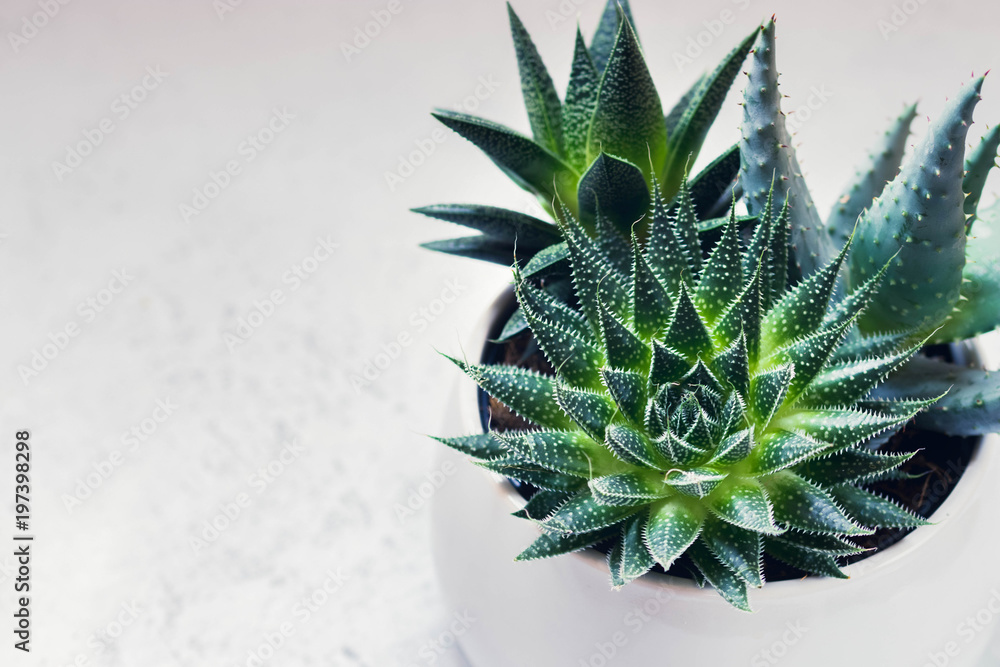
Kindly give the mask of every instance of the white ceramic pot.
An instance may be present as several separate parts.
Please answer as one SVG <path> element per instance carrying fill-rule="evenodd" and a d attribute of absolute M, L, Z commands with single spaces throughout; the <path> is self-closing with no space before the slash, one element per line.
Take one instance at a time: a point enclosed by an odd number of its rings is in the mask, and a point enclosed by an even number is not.
<path fill-rule="evenodd" d="M 515 563 L 512 558 L 537 537 L 537 527 L 509 515 L 525 503 L 509 484 L 448 450 L 443 456 L 458 468 L 434 497 L 434 546 L 441 587 L 451 607 L 476 619 L 458 640 L 472 667 L 581 667 L 626 666 L 719 667 L 783 665 L 809 667 L 943 667 L 996 665 L 995 658 L 984 658 L 1000 620 L 1000 438 L 989 436 L 981 442 L 965 475 L 932 518 L 936 525 L 922 528 L 875 555 L 845 568 L 850 580 L 819 578 L 772 582 L 751 593 L 752 615 L 734 610 L 711 589 L 698 589 L 691 581 L 652 573 L 618 591 L 611 590 L 604 557 L 592 550 L 539 562 Z M 458 385 L 447 421 L 446 436 L 481 432 L 476 386 L 464 378 Z M 509 292 L 500 297 L 464 343 L 470 353 L 481 350 L 493 325 L 512 302 Z"/>

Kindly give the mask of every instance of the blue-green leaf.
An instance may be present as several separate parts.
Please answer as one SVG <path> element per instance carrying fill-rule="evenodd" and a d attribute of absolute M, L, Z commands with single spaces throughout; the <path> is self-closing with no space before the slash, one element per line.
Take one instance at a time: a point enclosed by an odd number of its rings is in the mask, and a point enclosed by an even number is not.
<path fill-rule="evenodd" d="M 854 177 L 837 200 L 827 220 L 828 231 L 833 238 L 835 246 L 841 246 L 851 235 L 860 216 L 883 191 L 885 187 L 897 174 L 903 159 L 912 123 L 916 115 L 917 104 L 907 106 L 880 138 L 879 143 L 856 172 Z"/>
<path fill-rule="evenodd" d="M 864 332 L 885 332 L 917 328 L 929 331 L 938 327 L 950 314 L 959 299 L 966 248 L 966 220 L 963 186 L 965 144 L 982 83 L 981 77 L 968 85 L 952 100 L 897 176 L 860 219 L 849 263 L 849 283 L 854 286 L 867 279 L 888 261 L 892 260 L 888 275 L 874 298 L 873 305 L 860 317 L 859 326 Z"/>

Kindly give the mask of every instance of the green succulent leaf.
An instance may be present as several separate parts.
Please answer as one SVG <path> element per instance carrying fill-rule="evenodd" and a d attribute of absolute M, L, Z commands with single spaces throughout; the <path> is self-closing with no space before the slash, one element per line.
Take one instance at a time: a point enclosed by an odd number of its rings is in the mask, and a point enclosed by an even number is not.
<path fill-rule="evenodd" d="M 500 476 L 526 483 L 541 489 L 571 493 L 575 493 L 586 487 L 586 481 L 578 477 L 565 475 L 553 472 L 528 462 L 515 455 L 511 455 L 506 458 L 490 461 L 476 460 L 476 465 Z"/>
<path fill-rule="evenodd" d="M 666 286 L 671 296 L 677 296 L 683 286 L 693 287 L 694 283 L 692 271 L 681 240 L 671 220 L 659 186 L 654 184 L 653 208 L 651 214 L 652 220 L 649 238 L 646 250 L 646 260 L 662 284 Z"/>
<path fill-rule="evenodd" d="M 698 174 L 690 180 L 689 188 L 692 202 L 694 203 L 699 219 L 711 218 L 722 214 L 730 205 L 732 200 L 739 197 L 733 197 L 733 189 L 740 170 L 740 154 L 739 143 L 731 147 L 715 159 Z"/>
<path fill-rule="evenodd" d="M 686 176 L 687 165 L 697 159 L 700 149 L 726 98 L 728 92 L 740 71 L 758 33 L 756 28 L 722 60 L 713 72 L 702 78 L 699 85 L 690 96 L 686 108 L 674 124 L 668 139 L 669 158 L 663 173 L 665 188 L 668 192 L 677 187 Z"/>
<path fill-rule="evenodd" d="M 717 370 L 719 377 L 725 378 L 744 400 L 750 399 L 750 369 L 749 354 L 747 350 L 745 337 L 741 334 L 734 342 L 713 360 L 713 368 Z"/>
<path fill-rule="evenodd" d="M 540 426 L 550 428 L 562 428 L 571 426 L 571 422 L 554 402 L 554 380 L 535 372 L 508 366 L 488 365 L 475 365 L 443 355 L 460 368 L 486 392 L 526 419 Z"/>
<path fill-rule="evenodd" d="M 601 327 L 608 364 L 613 368 L 635 371 L 648 376 L 652 354 L 650 347 L 611 312 L 602 306 L 600 310 L 601 316 Z"/>
<path fill-rule="evenodd" d="M 765 541 L 765 548 L 767 552 L 783 562 L 796 568 L 815 575 L 844 579 L 849 578 L 839 567 L 834 557 L 821 552 L 805 548 L 787 541 L 779 537 L 775 538 L 767 537 Z"/>
<path fill-rule="evenodd" d="M 665 340 L 670 341 L 671 347 L 689 359 L 695 358 L 700 354 L 707 352 L 712 348 L 713 342 L 710 333 L 700 315 L 690 293 L 686 287 L 682 287 L 669 327 L 665 336 Z"/>
<path fill-rule="evenodd" d="M 637 239 L 633 234 L 632 238 L 633 248 L 633 259 L 632 310 L 636 334 L 645 340 L 649 340 L 664 328 L 669 321 L 672 310 L 672 302 L 666 289 L 656 276 L 642 252 Z"/>
<path fill-rule="evenodd" d="M 828 486 L 844 482 L 859 483 L 870 481 L 887 472 L 898 469 L 901 465 L 913 457 L 913 453 L 897 454 L 883 454 L 860 448 L 849 448 L 834 453 L 826 457 L 811 459 L 798 465 L 795 472 L 801 476 L 823 486 Z M 865 516 L 862 512 L 859 516 Z"/>
<path fill-rule="evenodd" d="M 723 598 L 733 606 L 742 611 L 752 612 L 749 602 L 747 583 L 734 572 L 717 560 L 709 549 L 700 541 L 691 546 L 689 553 L 691 559 L 707 580 L 719 593 Z"/>
<path fill-rule="evenodd" d="M 616 412 L 616 406 L 605 394 L 595 391 L 578 389 L 557 381 L 555 391 L 555 398 L 561 409 L 582 429 L 593 439 L 599 441 L 603 439 L 605 431 Z"/>
<path fill-rule="evenodd" d="M 572 534 L 555 532 L 551 533 L 543 533 L 526 549 L 516 557 L 515 561 L 528 561 L 544 559 L 580 551 L 611 538 L 617 532 L 617 528 L 613 527 L 584 534 Z"/>
<path fill-rule="evenodd" d="M 627 20 L 630 25 L 635 27 L 628 0 L 609 0 L 605 7 L 604 11 L 590 45 L 590 53 L 599 72 L 603 72 L 607 66 L 615 46 L 622 21 Z"/>
<path fill-rule="evenodd" d="M 761 438 L 760 446 L 755 447 L 749 458 L 749 472 L 756 476 L 761 476 L 774 473 L 791 467 L 801 462 L 812 459 L 825 450 L 831 447 L 828 443 L 820 442 L 801 434 L 784 431 L 775 431 Z"/>
<path fill-rule="evenodd" d="M 894 502 L 878 495 L 850 484 L 840 484 L 831 488 L 830 492 L 836 502 L 850 514 L 856 517 L 864 517 L 875 526 L 896 528 L 911 528 L 930 524 L 927 521 L 904 509 Z"/>
<path fill-rule="evenodd" d="M 706 519 L 701 539 L 713 556 L 750 586 L 758 588 L 764 585 L 762 565 L 763 541 L 760 534 L 740 528 L 711 516 Z"/>
<path fill-rule="evenodd" d="M 779 347 L 782 341 L 794 341 L 799 340 L 818 328 L 823 321 L 842 266 L 850 245 L 845 245 L 837 257 L 820 270 L 815 272 L 782 297 L 764 319 L 763 328 L 763 337 L 765 346 L 772 349 Z"/>
<path fill-rule="evenodd" d="M 779 524 L 802 531 L 840 535 L 859 535 L 868 534 L 873 531 L 857 525 L 849 518 L 829 493 L 818 486 L 789 471 L 782 471 L 763 480 L 774 509 L 774 516 Z"/>
<path fill-rule="evenodd" d="M 698 467 L 685 470 L 672 470 L 667 472 L 665 479 L 666 484 L 685 495 L 697 498 L 703 498 L 708 495 L 726 479 L 728 473 L 708 467 Z"/>
<path fill-rule="evenodd" d="M 603 152 L 615 155 L 640 167 L 649 183 L 655 182 L 656 174 L 650 165 L 663 165 L 667 151 L 667 138 L 662 107 L 636 35 L 629 21 L 621 21 L 615 43 L 602 75 L 597 102 L 588 137 L 588 157 L 591 161 Z M 592 52 L 600 70 L 600 63 L 592 47 Z"/>
<path fill-rule="evenodd" d="M 839 447 L 850 447 L 909 420 L 932 400 L 905 411 L 903 414 L 886 414 L 863 410 L 831 408 L 802 409 L 793 414 L 779 418 L 775 423 L 776 427 L 804 433 L 820 441 Z"/>
<path fill-rule="evenodd" d="M 542 523 L 546 530 L 573 534 L 592 532 L 615 525 L 624 518 L 634 513 L 634 509 L 628 506 L 601 504 L 591 493 L 587 492 L 570 499 Z"/>
<path fill-rule="evenodd" d="M 742 287 L 742 265 L 738 226 L 735 214 L 732 214 L 719 243 L 715 247 L 701 276 L 695 294 L 695 302 L 706 321 L 713 323 L 723 314 L 727 306 L 738 298 Z"/>
<path fill-rule="evenodd" d="M 512 244 L 516 242 L 519 249 L 537 251 L 561 241 L 561 235 L 557 227 L 551 223 L 515 211 L 489 206 L 454 204 L 429 206 L 412 209 L 414 212 L 437 219 L 475 229 L 481 232 L 488 238 Z M 506 258 L 508 265 L 513 259 L 513 252 L 509 251 Z"/>
<path fill-rule="evenodd" d="M 633 423 L 638 425 L 643 424 L 647 397 L 645 378 L 639 374 L 631 371 L 606 368 L 602 368 L 601 372 L 602 378 L 611 396 L 621 413 Z"/>
<path fill-rule="evenodd" d="M 678 499 L 670 499 L 653 504 L 645 527 L 645 537 L 647 549 L 656 561 L 666 570 L 692 545 L 700 533 L 704 522 L 704 516 L 695 510 L 687 503 Z"/>
<path fill-rule="evenodd" d="M 562 109 L 563 134 L 568 162 L 581 173 L 586 167 L 587 134 L 597 101 L 597 95 L 600 82 L 600 75 L 586 46 L 582 34 L 578 27 L 574 54 L 567 91 Z"/>
<path fill-rule="evenodd" d="M 645 516 L 638 514 L 628 519 L 623 525 L 620 539 L 615 548 L 616 557 L 612 557 L 613 565 L 612 569 L 614 586 L 620 587 L 638 578 L 648 572 L 655 565 L 655 561 L 646 547 L 644 539 Z"/>
<path fill-rule="evenodd" d="M 508 455 L 507 449 L 494 437 L 488 433 L 450 438 L 435 437 L 434 439 L 461 453 L 478 459 L 487 460 L 502 459 Z"/>
<path fill-rule="evenodd" d="M 736 526 L 762 534 L 779 534 L 784 531 L 775 524 L 772 506 L 767 493 L 755 480 L 732 480 L 709 497 L 709 506 L 714 514 L 723 520 Z"/>
<path fill-rule="evenodd" d="M 765 429 L 784 401 L 786 395 L 795 373 L 793 365 L 787 364 L 763 371 L 751 379 L 750 386 L 750 404 L 757 418 L 757 424 Z"/>
<path fill-rule="evenodd" d="M 458 112 L 440 110 L 432 114 L 442 123 L 481 149 L 510 178 L 521 187 L 547 201 L 561 196 L 566 201 L 572 202 L 576 199 L 571 197 L 580 175 L 556 155 L 543 146 L 499 124 Z"/>
<path fill-rule="evenodd" d="M 524 100 L 535 141 L 557 155 L 564 154 L 562 127 L 562 109 L 560 99 L 553 82 L 529 34 L 509 3 L 507 4 L 512 34 L 516 52 Z"/>
<path fill-rule="evenodd" d="M 570 499 L 571 494 L 563 491 L 554 491 L 542 489 L 534 493 L 522 509 L 514 513 L 513 516 L 534 521 L 542 521 L 547 518 Z"/>
<path fill-rule="evenodd" d="M 534 431 L 518 432 L 508 431 L 494 434 L 497 439 L 511 452 L 528 461 L 553 472 L 589 479 L 596 474 L 603 474 L 618 468 L 617 460 L 597 442 L 588 436 L 577 431 Z"/>
<path fill-rule="evenodd" d="M 720 445 L 715 454 L 709 462 L 709 464 L 734 464 L 744 460 L 750 455 L 754 448 L 753 433 L 753 428 L 748 428 L 729 435 Z"/>
<path fill-rule="evenodd" d="M 523 271 L 524 277 L 538 277 L 553 274 L 569 274 L 570 256 L 568 246 L 564 241 L 547 247 L 537 252 L 525 265 Z"/>
<path fill-rule="evenodd" d="M 599 477 L 591 480 L 589 484 L 595 499 L 604 504 L 613 505 L 645 505 L 668 496 L 672 495 L 670 487 L 666 485 L 654 474 L 647 472 L 628 472 Z"/>
<path fill-rule="evenodd" d="M 633 225 L 643 217 L 650 204 L 649 192 L 642 171 L 629 161 L 601 152 L 583 175 L 578 186 L 578 196 L 581 220 L 586 226 L 595 226 L 598 210 L 612 222 L 616 230 L 627 238 L 631 236 Z"/>
<path fill-rule="evenodd" d="M 421 247 L 433 251 L 471 259 L 509 266 L 514 259 L 510 242 L 500 241 L 484 235 L 479 235 L 422 243 Z"/>

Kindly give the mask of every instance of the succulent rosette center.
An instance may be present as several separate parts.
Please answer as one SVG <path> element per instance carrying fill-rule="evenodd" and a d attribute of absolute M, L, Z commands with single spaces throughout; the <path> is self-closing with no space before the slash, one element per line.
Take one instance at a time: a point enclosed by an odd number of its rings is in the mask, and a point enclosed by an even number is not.
<path fill-rule="evenodd" d="M 921 348 L 922 341 L 906 335 L 862 338 L 854 326 L 881 282 L 885 269 L 845 297 L 837 298 L 835 288 L 850 242 L 831 263 L 789 287 L 789 208 L 768 200 L 749 240 L 740 235 L 741 221 L 731 214 L 712 252 L 703 257 L 694 207 L 684 184 L 671 207 L 654 187 L 652 209 L 627 240 L 622 234 L 614 240 L 632 259 L 630 267 L 617 266 L 605 243 L 595 241 L 566 207 L 558 218 L 568 249 L 574 293 L 563 301 L 514 269 L 518 305 L 542 353 L 555 370 L 554 377 L 510 366 L 459 364 L 484 390 L 536 427 L 443 440 L 489 469 L 539 488 L 518 516 L 536 522 L 542 535 L 518 557 L 525 560 L 567 553 L 612 540 L 609 562 L 613 584 L 620 587 L 659 564 L 666 570 L 683 556 L 699 579 L 712 585 L 734 606 L 748 610 L 747 589 L 763 585 L 761 561 L 764 552 L 805 571 L 843 577 L 835 558 L 861 551 L 849 538 L 883 527 L 918 526 L 924 521 L 863 486 L 894 471 L 910 456 L 880 454 L 865 445 L 878 435 L 906 422 L 932 401 L 867 402 L 870 391 Z"/>

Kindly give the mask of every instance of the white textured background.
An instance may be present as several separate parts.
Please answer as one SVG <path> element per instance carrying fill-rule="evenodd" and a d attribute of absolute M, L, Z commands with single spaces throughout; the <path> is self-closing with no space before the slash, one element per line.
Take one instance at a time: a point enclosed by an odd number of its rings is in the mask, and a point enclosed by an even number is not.
<path fill-rule="evenodd" d="M 429 512 L 424 507 L 401 520 L 395 511 L 433 469 L 436 445 L 422 435 L 438 429 L 455 371 L 432 350 L 456 351 L 458 338 L 507 279 L 505 270 L 421 252 L 416 244 L 460 232 L 406 212 L 410 206 L 459 200 L 525 207 L 525 198 L 470 145 L 452 136 L 392 192 L 384 176 L 435 129 L 431 106 L 459 107 L 484 76 L 498 85 L 476 113 L 526 129 L 504 7 L 500 0 L 401 0 L 402 11 L 350 61 L 341 50 L 387 1 L 228 0 L 235 9 L 221 14 L 212 1 L 72 0 L 15 52 L 8 35 L 40 8 L 32 0 L 5 0 L 0 8 L 0 374 L 0 545 L 9 545 L 13 433 L 31 428 L 34 447 L 34 649 L 29 657 L 11 649 L 10 549 L 0 546 L 0 665 L 245 666 L 249 652 L 288 620 L 294 632 L 268 664 L 388 667 L 446 663 L 456 656 L 429 652 L 426 642 L 444 631 L 452 614 L 437 594 L 428 547 Z M 971 73 L 1000 66 L 1000 4 L 989 0 L 908 2 L 915 14 L 885 36 L 877 22 L 892 20 L 893 3 L 740 0 L 688 3 L 633 0 L 639 31 L 667 106 L 759 20 L 777 11 L 782 82 L 789 110 L 805 103 L 815 86 L 831 95 L 800 127 L 801 154 L 818 204 L 825 211 L 864 152 L 903 102 L 920 98 L 922 113 L 932 115 Z M 567 76 L 577 13 L 588 36 L 601 9 L 601 0 L 522 0 L 515 4 L 561 86 Z M 274 288 L 287 298 L 245 343 L 230 352 L 223 337 Z M 244 168 L 204 211 L 185 222 L 178 209 L 233 158 Z M 688 67 L 678 68 L 674 55 L 725 9 L 737 20 Z M 116 126 L 78 167 L 60 180 L 52 166 L 107 116 Z M 17 369 L 70 322 L 81 332 L 26 385 Z M 230 527 L 197 552 L 189 541 L 240 492 L 252 500 Z M 284 273 L 312 252 L 320 236 L 340 245 L 300 289 L 283 282 Z M 276 107 L 295 118 L 252 162 L 245 162 L 239 144 L 266 125 Z M 350 379 L 402 332 L 413 340 L 376 379 L 357 389 Z M 135 278 L 92 322 L 77 308 L 122 269 Z M 123 120 L 111 105 L 158 65 L 168 76 Z M 152 417 L 158 398 L 179 406 L 134 452 L 122 443 L 122 433 Z M 260 493 L 250 478 L 295 439 L 305 451 Z M 739 111 L 733 94 L 702 155 L 710 156 L 735 141 Z M 65 499 L 118 449 L 123 458 L 86 500 L 68 510 Z M 304 621 L 298 604 L 338 571 L 347 581 Z M 1000 120 L 1000 81 L 988 80 L 977 121 Z M 124 604 L 137 604 L 139 615 L 115 640 L 100 642 Z M 451 282 L 460 294 L 438 317 L 423 316 Z"/>

